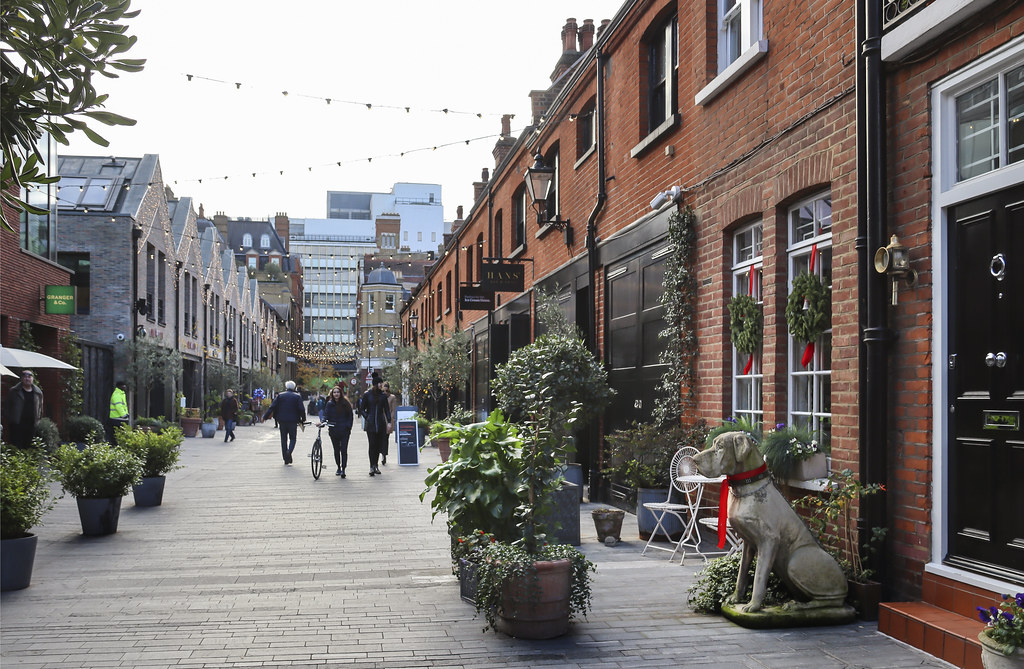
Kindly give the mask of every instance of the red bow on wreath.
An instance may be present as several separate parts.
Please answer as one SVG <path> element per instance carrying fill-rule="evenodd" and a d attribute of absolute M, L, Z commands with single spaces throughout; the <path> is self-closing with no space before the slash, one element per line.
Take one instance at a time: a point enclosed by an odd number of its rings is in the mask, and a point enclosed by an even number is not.
<path fill-rule="evenodd" d="M 815 347 L 814 342 L 810 340 L 807 344 L 801 359 L 801 364 L 805 369 L 813 359 Z M 809 271 L 812 275 L 815 270 L 815 261 L 817 253 L 817 247 L 815 243 L 812 247 L 809 263 Z M 805 308 L 807 308 L 806 301 L 805 303 Z"/>

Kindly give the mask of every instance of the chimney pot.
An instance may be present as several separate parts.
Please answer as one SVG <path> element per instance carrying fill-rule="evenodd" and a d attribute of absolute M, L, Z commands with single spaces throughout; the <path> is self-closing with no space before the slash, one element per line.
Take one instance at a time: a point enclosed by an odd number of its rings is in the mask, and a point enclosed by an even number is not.
<path fill-rule="evenodd" d="M 570 52 L 576 52 L 577 36 L 577 26 L 576 19 L 571 17 L 566 19 L 566 23 L 562 30 L 561 34 L 563 46 L 563 53 Z"/>
<path fill-rule="evenodd" d="M 463 220 L 463 214 L 464 210 L 462 205 L 458 205 L 457 208 L 456 212 L 457 216 L 457 220 Z"/>
<path fill-rule="evenodd" d="M 589 50 L 593 45 L 594 40 L 595 28 L 593 19 L 584 19 L 583 24 L 578 30 L 580 45 L 580 50 L 584 52 Z"/>
<path fill-rule="evenodd" d="M 489 169 L 485 167 L 485 168 L 482 169 L 481 176 L 481 181 L 485 183 L 489 182 Z"/>

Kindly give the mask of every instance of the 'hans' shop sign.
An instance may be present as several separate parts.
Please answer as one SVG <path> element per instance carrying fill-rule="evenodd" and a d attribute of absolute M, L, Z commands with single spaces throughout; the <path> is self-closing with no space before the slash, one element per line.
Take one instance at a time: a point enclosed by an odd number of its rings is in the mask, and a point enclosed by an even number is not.
<path fill-rule="evenodd" d="M 75 286 L 45 285 L 45 314 L 75 314 Z"/>
<path fill-rule="evenodd" d="M 520 264 L 500 263 L 484 263 L 481 268 L 480 288 L 495 292 L 524 292 L 524 266 Z"/>

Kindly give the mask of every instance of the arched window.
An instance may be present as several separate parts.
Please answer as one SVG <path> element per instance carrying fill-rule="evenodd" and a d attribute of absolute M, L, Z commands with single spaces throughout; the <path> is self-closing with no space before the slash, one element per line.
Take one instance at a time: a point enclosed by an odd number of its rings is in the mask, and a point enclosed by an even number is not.
<path fill-rule="evenodd" d="M 269 234 L 262 234 L 260 241 L 260 247 L 265 249 L 270 247 L 270 238 Z"/>
<path fill-rule="evenodd" d="M 245 248 L 252 248 L 252 235 L 248 233 L 244 233 L 242 240 L 242 246 Z"/>

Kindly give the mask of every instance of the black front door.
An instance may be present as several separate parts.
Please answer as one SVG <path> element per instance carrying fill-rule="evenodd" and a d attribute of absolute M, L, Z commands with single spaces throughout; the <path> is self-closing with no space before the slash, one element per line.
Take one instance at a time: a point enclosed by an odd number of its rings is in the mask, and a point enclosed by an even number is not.
<path fill-rule="evenodd" d="M 949 334 L 950 439 L 949 444 L 949 550 L 946 563 L 1015 583 L 1024 583 L 1024 381 L 1024 187 L 1019 187 L 954 207 L 949 214 L 950 264 L 951 280 Z"/>

